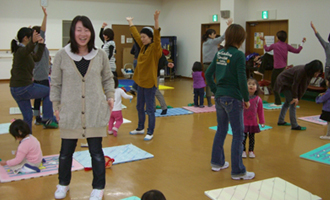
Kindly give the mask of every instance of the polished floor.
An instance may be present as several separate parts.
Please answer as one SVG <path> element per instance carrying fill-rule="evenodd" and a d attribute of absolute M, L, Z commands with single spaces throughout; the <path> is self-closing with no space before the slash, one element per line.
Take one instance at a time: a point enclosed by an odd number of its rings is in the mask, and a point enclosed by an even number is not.
<path fill-rule="evenodd" d="M 274 177 L 279 177 L 313 193 L 325 199 L 330 199 L 330 166 L 323 164 L 299 158 L 300 155 L 330 142 L 318 138 L 326 132 L 327 127 L 298 120 L 299 125 L 308 127 L 306 131 L 291 131 L 290 127 L 280 127 L 276 125 L 280 110 L 265 111 L 266 124 L 274 128 L 257 134 L 255 148 L 256 159 L 247 158 L 243 161 L 248 171 L 252 171 L 256 173 L 255 179 L 250 181 L 236 181 L 231 179 L 230 168 L 216 172 L 211 172 L 210 161 L 212 144 L 215 132 L 208 127 L 217 125 L 215 112 L 177 116 L 156 118 L 156 126 L 153 140 L 146 142 L 141 135 L 133 136 L 128 133 L 137 127 L 136 98 L 131 103 L 127 100 L 123 100 L 123 104 L 128 108 L 123 110 L 124 118 L 131 120 L 131 124 L 124 124 L 119 128 L 118 137 L 110 136 L 103 139 L 103 148 L 131 143 L 153 154 L 155 158 L 115 165 L 106 170 L 106 184 L 104 200 L 117 200 L 133 196 L 141 197 L 144 192 L 151 189 L 157 189 L 162 191 L 168 200 L 209 200 L 204 191 L 257 181 Z M 54 193 L 58 180 L 56 174 L 51 176 L 6 183 L 0 183 L 0 200 L 43 200 L 54 199 Z M 163 90 L 167 104 L 174 107 L 181 107 L 193 102 L 192 83 L 190 79 L 177 78 L 173 81 L 166 80 L 165 85 L 174 87 L 174 90 Z M 82 171 L 73 172 L 70 191 L 65 199 L 88 199 L 91 191 L 92 171 Z M 41 143 L 44 155 L 58 154 L 60 147 L 59 130 L 52 130 L 44 129 L 40 126 L 33 125 L 33 133 Z M 8 123 L 13 118 L 21 118 L 21 115 L 9 115 L 9 108 L 17 106 L 10 93 L 8 83 L 2 82 L 0 86 L 0 123 Z M 16 149 L 18 144 L 10 134 L 1 134 L 0 139 L 0 158 L 5 160 L 13 158 L 11 151 Z M 297 117 L 320 114 L 322 106 L 312 102 L 302 100 L 299 104 L 301 108 L 297 109 Z M 225 144 L 225 152 L 226 160 L 230 163 L 230 149 L 232 136 L 228 135 Z M 273 101 L 273 96 L 261 96 L 265 100 Z M 87 150 L 77 145 L 76 151 Z M 86 142 L 82 139 L 78 144 Z"/>

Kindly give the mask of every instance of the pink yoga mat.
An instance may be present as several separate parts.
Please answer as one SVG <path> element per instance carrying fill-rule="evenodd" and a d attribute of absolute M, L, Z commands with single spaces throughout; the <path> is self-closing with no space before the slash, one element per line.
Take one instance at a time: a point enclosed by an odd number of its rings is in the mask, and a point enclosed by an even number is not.
<path fill-rule="evenodd" d="M 199 113 L 212 112 L 216 112 L 216 109 L 214 104 L 212 107 L 205 106 L 204 108 L 197 107 L 191 106 L 184 106 L 183 108 L 187 110 L 191 111 L 195 113 Z"/>
<path fill-rule="evenodd" d="M 46 161 L 47 162 L 42 165 L 46 168 L 40 170 L 42 171 L 38 173 L 16 174 L 14 174 L 9 168 L 8 166 L 0 166 L 0 182 L 8 182 L 21 180 L 45 176 L 56 174 L 58 173 L 58 159 L 59 155 L 58 154 L 56 155 L 52 155 L 43 157 Z M 74 159 L 73 158 L 72 171 L 74 171 L 81 170 L 85 168 L 80 164 Z"/>
<path fill-rule="evenodd" d="M 319 119 L 320 115 L 316 115 L 314 116 L 301 117 L 299 118 L 298 119 L 314 123 L 322 125 L 327 125 L 327 122 L 323 120 Z"/>

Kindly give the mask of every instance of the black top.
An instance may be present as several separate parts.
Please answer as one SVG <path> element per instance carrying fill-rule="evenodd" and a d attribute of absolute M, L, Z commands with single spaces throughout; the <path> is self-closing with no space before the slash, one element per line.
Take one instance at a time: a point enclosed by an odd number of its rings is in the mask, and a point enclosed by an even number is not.
<path fill-rule="evenodd" d="M 89 66 L 90 60 L 85 60 L 83 57 L 82 60 L 78 61 L 74 61 L 76 65 L 77 68 L 83 77 L 84 77 L 87 72 Z"/>

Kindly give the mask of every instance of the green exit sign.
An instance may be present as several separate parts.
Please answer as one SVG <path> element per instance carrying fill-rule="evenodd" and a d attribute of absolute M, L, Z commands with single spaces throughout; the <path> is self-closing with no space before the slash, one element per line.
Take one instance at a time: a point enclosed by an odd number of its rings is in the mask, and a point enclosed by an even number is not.
<path fill-rule="evenodd" d="M 262 19 L 268 19 L 269 17 L 268 11 L 262 11 Z"/>
<path fill-rule="evenodd" d="M 214 22 L 218 22 L 218 15 L 216 14 L 212 16 L 212 21 Z"/>

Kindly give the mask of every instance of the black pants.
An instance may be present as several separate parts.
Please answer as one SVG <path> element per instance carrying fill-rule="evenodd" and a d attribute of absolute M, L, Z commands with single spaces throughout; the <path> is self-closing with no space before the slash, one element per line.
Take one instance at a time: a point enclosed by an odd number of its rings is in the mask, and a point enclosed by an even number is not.
<path fill-rule="evenodd" d="M 118 77 L 118 75 L 116 71 L 112 71 L 114 77 Z"/>
<path fill-rule="evenodd" d="M 89 149 L 90 154 L 92 159 L 93 179 L 92 185 L 94 189 L 104 189 L 105 185 L 105 161 L 103 152 L 102 147 L 102 137 L 95 138 L 87 138 Z M 73 154 L 75 150 L 77 143 L 78 139 L 62 139 L 61 149 L 59 159 L 59 184 L 66 186 L 70 184 L 71 178 L 71 173 Z"/>
<path fill-rule="evenodd" d="M 249 151 L 254 151 L 255 137 L 254 139 L 255 133 L 251 133 L 247 134 L 249 133 L 244 133 L 243 146 L 243 151 L 246 151 L 246 146 L 245 148 L 247 137 L 248 134 L 249 136 Z"/>
<path fill-rule="evenodd" d="M 273 56 L 271 55 L 266 53 L 266 54 L 263 55 L 261 64 L 258 70 L 260 73 L 264 74 L 265 72 L 265 70 L 272 70 L 273 68 L 273 61 L 274 63 Z"/>
<path fill-rule="evenodd" d="M 204 88 L 194 88 L 194 106 L 200 106 L 204 105 Z M 199 102 L 198 100 L 199 98 Z M 199 103 L 200 101 L 200 105 Z"/>
<path fill-rule="evenodd" d="M 277 105 L 281 105 L 281 99 L 280 94 L 274 91 L 274 87 L 276 82 L 276 80 L 279 74 L 284 71 L 285 68 L 281 68 L 279 69 L 273 69 L 271 77 L 271 87 L 274 93 L 275 98 L 275 102 L 273 102 Z"/>
<path fill-rule="evenodd" d="M 41 100 L 43 99 L 35 99 L 34 102 L 34 109 L 33 107 L 34 112 L 34 116 L 39 116 L 40 114 L 40 110 Z M 47 78 L 46 80 L 42 80 L 40 81 L 34 80 L 34 83 L 40 84 L 45 86 L 49 87 L 49 81 Z"/>

